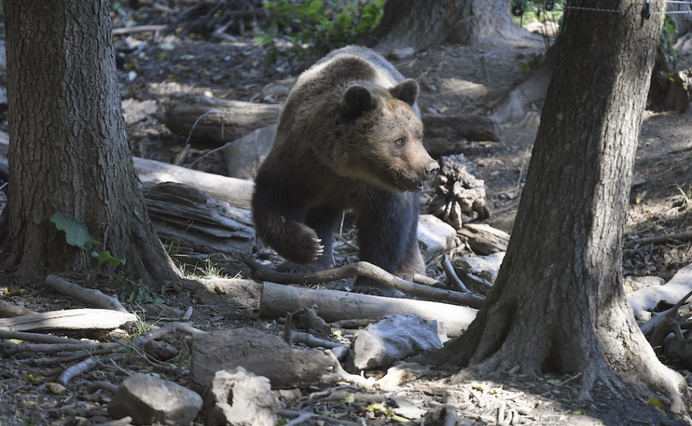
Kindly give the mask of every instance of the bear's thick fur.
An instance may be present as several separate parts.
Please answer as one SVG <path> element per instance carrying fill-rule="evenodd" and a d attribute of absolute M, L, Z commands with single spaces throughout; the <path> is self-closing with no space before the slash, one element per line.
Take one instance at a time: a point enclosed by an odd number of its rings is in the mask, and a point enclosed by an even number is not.
<path fill-rule="evenodd" d="M 258 171 L 252 203 L 254 220 L 260 238 L 290 262 L 309 265 L 318 271 L 331 266 L 333 233 L 344 209 L 353 209 L 356 219 L 360 257 L 390 272 L 405 276 L 424 272 L 425 267 L 417 242 L 417 226 L 419 203 L 418 192 L 439 167 L 422 146 L 423 128 L 416 102 L 419 89 L 415 80 L 405 80 L 397 70 L 381 56 L 366 48 L 350 46 L 332 52 L 303 73 L 291 91 L 281 114 L 273 147 Z M 371 287 L 388 294 L 382 284 L 359 276 L 355 284 L 363 290 Z"/>

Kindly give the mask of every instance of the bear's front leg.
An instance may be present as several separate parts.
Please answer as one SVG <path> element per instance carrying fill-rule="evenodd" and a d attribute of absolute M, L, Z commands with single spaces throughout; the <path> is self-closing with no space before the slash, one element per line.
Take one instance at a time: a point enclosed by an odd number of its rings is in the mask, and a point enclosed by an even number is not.
<path fill-rule="evenodd" d="M 414 273 L 424 273 L 424 267 L 418 246 L 417 229 L 419 206 L 418 195 L 409 192 L 397 193 L 377 190 L 373 190 L 370 196 L 359 204 L 357 215 L 358 241 L 360 252 L 360 260 L 367 261 L 391 273 L 399 275 L 403 272 L 408 276 Z M 371 293 L 377 293 L 388 296 L 396 295 L 396 291 L 372 279 L 364 277 L 358 277 L 355 284 L 356 290 Z M 398 270 L 402 265 L 404 270 Z"/>

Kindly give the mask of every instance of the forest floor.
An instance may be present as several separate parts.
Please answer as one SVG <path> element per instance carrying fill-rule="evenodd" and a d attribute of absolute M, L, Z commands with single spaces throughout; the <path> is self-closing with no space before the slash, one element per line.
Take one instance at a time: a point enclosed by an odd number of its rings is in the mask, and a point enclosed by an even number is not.
<path fill-rule="evenodd" d="M 249 38 L 236 35 L 214 39 L 164 31 L 155 38 L 151 32 L 115 36 L 120 47 L 128 36 L 136 52 L 122 54 L 118 72 L 121 80 L 123 99 L 136 106 L 151 101 L 161 104 L 173 92 L 209 93 L 218 98 L 280 104 L 286 95 L 263 95 L 262 89 L 269 83 L 294 77 L 308 64 L 281 59 L 271 66 L 264 62 L 264 51 Z M 691 259 L 692 242 L 679 239 L 639 248 L 633 239 L 690 231 L 692 187 L 692 111 L 681 113 L 646 112 L 636 161 L 623 272 L 627 275 L 650 275 L 668 279 Z M 636 397 L 620 399 L 598 381 L 590 401 L 578 400 L 579 380 L 571 377 L 498 375 L 458 385 L 467 398 L 457 403 L 458 425 L 522 424 L 533 425 L 622 425 L 688 424 L 668 417 L 658 407 Z M 471 47 L 445 44 L 422 51 L 409 58 L 392 61 L 404 76 L 417 79 L 422 89 L 419 103 L 423 112 L 446 115 L 458 113 L 491 115 L 513 89 L 532 75 L 521 67 L 546 50 L 543 37 L 528 32 L 523 37 Z M 90 382 L 107 380 L 117 385 L 130 372 L 154 373 L 187 386 L 190 368 L 184 360 L 165 370 L 141 357 L 118 355 L 113 363 L 104 362 L 73 380 L 64 394 L 55 395 L 47 391 L 44 383 L 53 381 L 57 365 L 37 366 L 34 355 L 0 356 L 0 425 L 85 425 L 108 421 L 105 409 L 110 394 L 86 391 Z M 491 217 L 487 223 L 509 232 L 517 209 L 542 108 L 541 99 L 529 103 L 521 117 L 502 123 L 504 136 L 501 142 L 468 142 L 462 152 L 475 166 L 474 174 L 485 181 Z M 244 294 L 242 302 L 237 297 L 221 296 L 201 286 L 185 284 L 179 293 L 167 295 L 163 303 L 126 305 L 150 322 L 181 317 L 190 306 L 195 307 L 190 323 L 204 330 L 252 326 L 278 335 L 283 325 L 259 318 L 257 294 Z M 134 155 L 170 163 L 186 144 L 187 136 L 172 134 L 152 111 L 127 124 Z M 428 415 L 411 424 L 442 424 L 442 391 L 455 371 L 438 371 L 400 386 L 394 394 L 406 398 Z M 17 283 L 10 274 L 0 272 L 0 297 L 39 312 L 85 307 L 80 303 L 46 290 L 41 283 Z M 320 408 L 323 412 L 342 413 L 341 420 L 373 425 L 396 424 L 392 417 L 361 404 L 332 401 Z M 114 20 L 116 27 L 162 23 L 146 13 L 124 9 Z M 226 173 L 222 154 L 207 155 L 195 168 L 214 173 Z M 192 144 L 187 164 L 218 146 L 197 142 Z M 692 68 L 692 50 L 680 50 L 680 68 Z M 114 280 L 103 277 L 90 285 L 117 292 Z M 317 409 L 310 397 L 318 389 L 301 389 L 303 406 Z M 501 414 L 505 412 L 515 413 L 512 421 Z M 224 272 L 232 276 L 237 272 L 227 267 Z M 183 338 L 175 343 L 185 350 Z"/>

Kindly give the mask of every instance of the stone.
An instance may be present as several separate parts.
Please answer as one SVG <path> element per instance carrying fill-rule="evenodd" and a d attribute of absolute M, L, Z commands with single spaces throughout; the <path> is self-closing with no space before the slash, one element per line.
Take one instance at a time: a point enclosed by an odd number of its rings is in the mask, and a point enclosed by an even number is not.
<path fill-rule="evenodd" d="M 196 418 L 202 406 L 202 398 L 196 393 L 184 387 L 172 382 L 152 377 L 145 374 L 138 373 L 124 380 L 117 388 L 108 407 L 108 412 L 111 417 L 119 419 L 127 416 L 131 417 L 133 425 L 147 425 L 158 423 L 169 425 L 187 425 Z"/>
<path fill-rule="evenodd" d="M 422 254 L 426 263 L 430 262 L 434 259 L 440 257 L 454 249 L 459 245 L 459 240 L 455 229 L 450 225 L 435 216 L 430 214 L 419 216 L 418 225 L 418 239 Z"/>
<path fill-rule="evenodd" d="M 436 321 L 426 321 L 416 315 L 389 315 L 383 320 L 369 326 L 365 329 L 360 331 L 354 340 L 353 347 L 354 356 L 353 361 L 356 368 L 363 370 L 386 366 L 404 358 L 418 353 L 442 348 L 442 342 L 446 340 L 446 336 L 440 336 L 440 329 L 444 329 L 442 324 Z"/>
<path fill-rule="evenodd" d="M 277 395 L 271 389 L 269 379 L 248 372 L 240 366 L 230 371 L 218 370 L 212 381 L 211 387 L 205 395 L 204 404 L 204 411 L 207 426 L 273 426 L 277 424 L 277 413 L 280 403 Z"/>

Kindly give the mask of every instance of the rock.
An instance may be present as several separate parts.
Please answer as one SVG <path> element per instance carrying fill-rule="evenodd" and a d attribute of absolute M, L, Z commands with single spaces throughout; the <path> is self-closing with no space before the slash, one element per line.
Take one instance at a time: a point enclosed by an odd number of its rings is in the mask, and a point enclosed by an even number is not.
<path fill-rule="evenodd" d="M 467 273 L 475 275 L 491 283 L 494 283 L 505 255 L 505 251 L 503 251 L 484 256 L 457 256 L 452 260 L 452 264 L 455 269 L 460 269 Z"/>
<path fill-rule="evenodd" d="M 136 425 L 147 425 L 155 423 L 170 425 L 187 425 L 195 419 L 202 406 L 202 398 L 196 393 L 175 383 L 138 373 L 123 381 L 114 394 L 108 408 L 108 412 L 111 417 L 118 419 L 128 416 L 132 417 L 132 423 Z"/>
<path fill-rule="evenodd" d="M 401 48 L 395 49 L 389 53 L 388 57 L 392 59 L 397 60 L 409 58 L 414 56 L 415 54 L 415 49 L 412 47 L 403 47 L 405 48 Z"/>
<path fill-rule="evenodd" d="M 155 100 L 139 101 L 131 98 L 122 101 L 122 109 L 126 124 L 130 125 L 145 120 L 149 116 L 155 115 L 157 111 L 157 105 Z"/>
<path fill-rule="evenodd" d="M 663 301 L 670 305 L 674 305 L 685 296 L 688 292 L 692 291 L 692 265 L 687 265 L 679 270 L 665 285 L 642 288 L 626 295 L 629 304 L 633 311 L 636 319 L 644 319 L 648 316 L 643 315 L 643 311 L 653 311 L 658 304 Z"/>
<path fill-rule="evenodd" d="M 359 332 L 353 343 L 354 361 L 354 366 L 359 369 L 372 369 L 382 366 L 390 365 L 394 362 L 421 352 L 442 348 L 442 342 L 446 340 L 446 335 L 440 336 L 440 329 L 444 327 L 436 321 L 426 321 L 415 315 L 390 315 L 383 320 L 371 325 Z"/>
<path fill-rule="evenodd" d="M 623 282 L 625 289 L 625 293 L 631 293 L 644 288 L 660 286 L 664 284 L 664 279 L 659 277 L 647 276 L 643 277 L 625 276 Z"/>
<path fill-rule="evenodd" d="M 277 412 L 279 408 L 279 400 L 276 394 L 272 392 L 269 380 L 265 377 L 257 376 L 248 372 L 240 366 L 230 371 L 217 371 L 212 381 L 211 387 L 205 395 L 204 404 L 204 411 L 207 426 L 273 426 L 277 424 Z"/>
<path fill-rule="evenodd" d="M 191 387 L 203 394 L 209 386 L 216 372 L 220 370 L 229 371 L 241 366 L 254 374 L 267 377 L 274 388 L 286 388 L 305 387 L 313 385 L 332 385 L 341 380 L 359 383 L 368 383 L 365 379 L 345 372 L 336 358 L 329 353 L 314 349 L 302 350 L 293 348 L 281 339 L 258 330 L 249 328 L 222 330 L 197 334 L 192 337 L 191 368 Z"/>
<path fill-rule="evenodd" d="M 418 223 L 418 239 L 423 257 L 426 263 L 430 262 L 434 259 L 442 256 L 446 253 L 456 248 L 459 244 L 456 231 L 453 227 L 435 216 L 429 214 L 427 215 L 420 215 Z"/>
<path fill-rule="evenodd" d="M 256 130 L 226 145 L 223 150 L 228 170 L 228 176 L 236 178 L 253 180 L 261 163 L 265 158 L 271 149 L 276 131 L 277 125 L 273 124 Z"/>
<path fill-rule="evenodd" d="M 422 417 L 427 414 L 427 410 L 421 408 L 402 396 L 393 395 L 388 399 L 394 406 L 392 410 L 395 414 L 411 420 L 416 420 Z M 417 404 L 421 406 L 421 403 Z"/>

